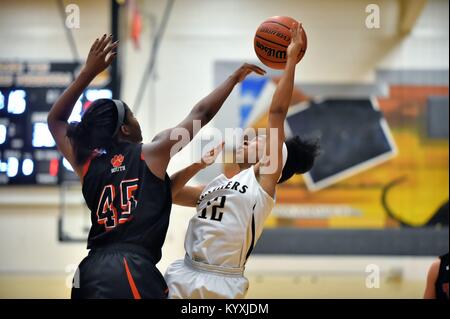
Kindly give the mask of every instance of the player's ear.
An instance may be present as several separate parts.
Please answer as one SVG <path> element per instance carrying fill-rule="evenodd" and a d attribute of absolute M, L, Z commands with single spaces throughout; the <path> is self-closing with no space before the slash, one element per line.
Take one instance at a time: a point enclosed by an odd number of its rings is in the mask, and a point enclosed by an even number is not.
<path fill-rule="evenodd" d="M 124 124 L 124 126 L 123 124 L 120 128 L 120 132 L 121 130 L 122 135 L 127 136 L 129 136 L 131 134 L 130 130 L 128 126 Z"/>

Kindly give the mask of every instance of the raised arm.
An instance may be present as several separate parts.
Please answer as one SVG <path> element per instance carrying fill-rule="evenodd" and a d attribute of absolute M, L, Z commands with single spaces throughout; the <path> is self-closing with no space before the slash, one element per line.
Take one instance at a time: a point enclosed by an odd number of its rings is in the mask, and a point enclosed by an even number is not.
<path fill-rule="evenodd" d="M 95 77 L 110 65 L 116 54 L 112 50 L 117 47 L 118 42 L 112 43 L 112 37 L 105 34 L 100 39 L 96 39 L 89 52 L 86 62 L 78 76 L 70 86 L 65 90 L 52 107 L 48 115 L 47 120 L 48 126 L 59 150 L 72 166 L 77 174 L 81 176 L 81 163 L 77 163 L 75 157 L 73 148 L 67 135 L 67 131 L 68 125 L 67 121 L 79 97 Z"/>
<path fill-rule="evenodd" d="M 204 155 L 203 156 L 200 162 L 194 163 L 183 169 L 171 175 L 171 184 L 172 198 L 174 203 L 179 205 L 192 207 L 196 206 L 196 203 L 204 187 L 205 186 L 185 186 L 187 182 L 201 170 L 214 163 L 217 157 L 223 149 L 224 144 L 223 142 L 215 147 Z"/>
<path fill-rule="evenodd" d="M 178 152 L 191 141 L 197 132 L 193 130 L 196 120 L 200 127 L 205 126 L 216 114 L 232 91 L 236 84 L 244 80 L 246 76 L 252 72 L 262 75 L 266 73 L 264 70 L 254 65 L 248 64 L 244 64 L 238 69 L 224 82 L 211 93 L 196 104 L 186 118 L 175 127 L 163 131 L 155 136 L 151 143 L 143 145 L 143 151 L 146 162 L 152 172 L 160 178 L 164 177 L 170 158 Z"/>
<path fill-rule="evenodd" d="M 266 192 L 273 197 L 275 193 L 275 187 L 281 173 L 282 167 L 282 149 L 285 138 L 284 131 L 284 123 L 292 96 L 295 74 L 295 69 L 299 53 L 303 46 L 302 34 L 303 30 L 301 24 L 293 26 L 291 42 L 287 50 L 287 62 L 282 76 L 278 84 L 271 103 L 268 116 L 267 137 L 265 149 L 265 153 L 259 165 L 259 183 Z"/>

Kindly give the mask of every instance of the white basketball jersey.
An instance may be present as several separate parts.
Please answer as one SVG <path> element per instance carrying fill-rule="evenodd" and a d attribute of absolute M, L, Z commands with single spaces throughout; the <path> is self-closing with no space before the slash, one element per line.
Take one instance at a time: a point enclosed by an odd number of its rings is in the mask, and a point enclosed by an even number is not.
<path fill-rule="evenodd" d="M 248 256 L 262 232 L 264 223 L 275 203 L 272 197 L 264 191 L 257 180 L 252 166 L 229 179 L 223 173 L 210 182 L 204 189 L 197 203 L 197 214 L 190 220 L 185 240 L 185 249 L 187 254 L 192 260 L 218 266 L 240 268 L 244 266 Z"/>

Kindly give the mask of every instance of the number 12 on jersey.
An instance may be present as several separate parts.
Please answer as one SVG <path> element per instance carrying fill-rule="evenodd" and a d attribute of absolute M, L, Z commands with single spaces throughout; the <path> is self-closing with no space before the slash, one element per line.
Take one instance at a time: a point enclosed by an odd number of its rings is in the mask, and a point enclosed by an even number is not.
<path fill-rule="evenodd" d="M 224 208 L 225 203 L 226 199 L 226 196 L 219 196 L 210 201 L 207 202 L 207 206 L 203 209 L 199 217 L 197 218 L 208 219 L 207 214 L 208 216 L 208 209 L 210 208 L 211 213 L 210 214 L 210 220 L 221 221 L 223 216 L 223 212 L 216 211 L 220 208 Z"/>
<path fill-rule="evenodd" d="M 121 209 L 120 213 L 114 205 L 114 201 L 116 196 L 116 190 L 114 185 L 106 185 L 103 190 L 100 198 L 96 214 L 98 223 L 105 225 L 106 230 L 110 230 L 119 224 L 127 222 L 131 217 L 131 213 L 137 205 L 137 201 L 134 196 L 134 192 L 138 189 L 138 179 L 123 180 L 120 184 L 120 205 Z"/>

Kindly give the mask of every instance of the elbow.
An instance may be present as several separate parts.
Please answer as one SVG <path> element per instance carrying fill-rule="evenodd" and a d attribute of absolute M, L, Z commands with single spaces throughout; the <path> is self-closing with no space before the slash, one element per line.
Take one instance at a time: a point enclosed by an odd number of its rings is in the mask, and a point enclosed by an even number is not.
<path fill-rule="evenodd" d="M 210 122 L 214 116 L 215 115 L 210 112 L 206 111 L 202 114 L 202 115 L 200 119 L 200 120 L 202 124 L 202 126 Z"/>
<path fill-rule="evenodd" d="M 201 105 L 199 105 L 194 111 L 194 113 L 192 117 L 193 118 L 202 122 L 202 126 L 209 122 L 213 117 L 215 115 L 211 112 L 210 112 L 208 107 Z"/>
<path fill-rule="evenodd" d="M 55 128 L 56 127 L 58 122 L 59 122 L 58 118 L 56 118 L 53 114 L 49 113 L 47 117 L 47 125 L 49 130 L 52 134 L 53 135 Z"/>
<path fill-rule="evenodd" d="M 53 125 L 55 123 L 55 119 L 53 115 L 52 116 L 51 111 L 47 116 L 47 125 L 50 131 L 52 131 Z"/>
<path fill-rule="evenodd" d="M 47 123 L 49 126 L 53 124 L 54 123 L 55 123 L 59 120 L 60 120 L 56 115 L 53 110 L 53 106 L 52 108 L 49 112 L 47 116 Z"/>
<path fill-rule="evenodd" d="M 50 111 L 47 116 L 47 123 L 50 124 L 53 120 L 52 112 Z"/>

